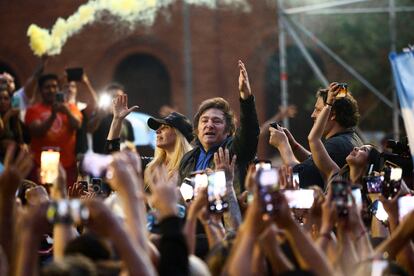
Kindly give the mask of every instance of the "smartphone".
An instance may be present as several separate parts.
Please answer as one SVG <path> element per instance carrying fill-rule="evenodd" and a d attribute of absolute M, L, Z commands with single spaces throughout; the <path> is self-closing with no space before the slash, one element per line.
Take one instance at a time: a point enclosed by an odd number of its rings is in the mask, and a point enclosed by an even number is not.
<path fill-rule="evenodd" d="M 259 195 L 263 203 L 263 212 L 273 214 L 276 209 L 275 194 L 279 189 L 279 177 L 278 172 L 276 168 L 272 168 L 268 170 L 264 169 L 259 169 L 256 174 L 256 182 L 258 186 L 259 191 Z"/>
<path fill-rule="evenodd" d="M 300 182 L 299 173 L 293 173 L 292 178 L 293 189 L 299 189 L 300 187 Z"/>
<path fill-rule="evenodd" d="M 72 81 L 81 81 L 83 76 L 84 72 L 82 67 L 78 67 L 74 68 L 67 68 L 66 70 L 67 78 L 69 82 Z"/>
<path fill-rule="evenodd" d="M 270 160 L 257 160 L 256 162 L 255 160 L 255 165 L 256 171 L 260 169 L 271 169 L 271 165 L 272 165 Z"/>
<path fill-rule="evenodd" d="M 384 181 L 384 176 L 380 175 L 376 176 L 368 176 L 364 177 L 364 183 L 366 187 L 367 193 L 381 193 L 382 185 L 382 184 Z"/>
<path fill-rule="evenodd" d="M 309 209 L 312 207 L 314 200 L 314 190 L 310 189 L 302 189 L 298 190 L 284 190 L 283 193 L 285 197 L 287 200 L 289 207 L 293 209 Z"/>
<path fill-rule="evenodd" d="M 276 129 L 279 129 L 277 128 L 282 127 L 282 123 L 280 122 L 273 122 L 269 124 L 270 126 Z"/>
<path fill-rule="evenodd" d="M 204 171 L 196 171 L 191 174 L 191 184 L 194 188 L 193 197 L 195 197 L 197 196 L 200 189 L 208 186 L 208 177 L 206 172 Z"/>
<path fill-rule="evenodd" d="M 356 207 L 357 205 L 358 210 L 362 210 L 363 204 L 362 200 L 362 196 L 361 189 L 359 188 L 352 188 L 351 192 L 353 197 L 355 201 Z"/>
<path fill-rule="evenodd" d="M 221 213 L 228 209 L 228 203 L 225 198 L 227 192 L 225 172 L 220 170 L 208 174 L 208 184 L 207 188 L 208 200 L 208 208 L 210 212 L 217 213 Z"/>
<path fill-rule="evenodd" d="M 339 90 L 337 96 L 336 96 L 337 98 L 346 97 L 348 93 L 348 84 L 346 83 L 338 83 Z"/>
<path fill-rule="evenodd" d="M 83 191 L 86 192 L 88 191 L 88 181 L 80 180 L 82 181 L 78 181 L 79 185 L 81 185 Z"/>
<path fill-rule="evenodd" d="M 57 103 L 64 103 L 65 99 L 65 96 L 63 92 L 57 92 L 55 95 L 55 99 Z"/>
<path fill-rule="evenodd" d="M 350 207 L 352 203 L 349 192 L 348 191 L 349 184 L 347 181 L 341 180 L 335 180 L 331 182 L 332 188 L 332 199 L 336 206 L 337 210 L 337 214 L 342 217 L 347 216 L 349 212 L 348 207 Z"/>
<path fill-rule="evenodd" d="M 102 179 L 100 178 L 92 178 L 91 180 L 92 188 L 93 192 L 97 194 L 99 194 L 103 192 L 102 185 Z"/>
<path fill-rule="evenodd" d="M 80 163 L 80 167 L 81 167 L 83 173 L 89 174 L 93 176 L 94 177 L 101 178 L 105 178 L 106 176 L 108 166 L 110 165 L 114 158 L 110 155 L 97 154 L 92 152 L 87 152 L 84 156 Z"/>
<path fill-rule="evenodd" d="M 20 108 L 20 97 L 16 96 L 13 96 L 11 100 L 11 104 L 12 108 Z"/>
<path fill-rule="evenodd" d="M 40 177 L 41 183 L 47 185 L 52 185 L 56 183 L 59 174 L 59 170 L 60 154 L 59 150 L 55 148 L 51 148 L 44 150 L 41 152 L 41 156 Z"/>
<path fill-rule="evenodd" d="M 413 211 L 414 211 L 414 197 L 410 195 L 406 195 L 408 196 L 403 196 L 398 199 L 399 217 L 400 222 L 406 215 Z"/>
<path fill-rule="evenodd" d="M 185 202 L 191 201 L 194 197 L 194 188 L 192 185 L 191 179 L 187 178 L 185 178 L 183 183 L 181 184 L 180 188 L 180 192 Z"/>
<path fill-rule="evenodd" d="M 69 224 L 76 223 L 74 224 L 79 224 L 84 221 L 88 220 L 89 216 L 89 209 L 80 202 L 82 201 L 75 199 L 71 200 L 66 200 L 56 201 L 50 202 L 46 213 L 47 219 L 50 223 L 54 224 L 58 223 Z"/>
<path fill-rule="evenodd" d="M 380 221 L 385 223 L 388 219 L 388 214 L 385 210 L 382 204 L 379 200 L 375 200 L 371 205 L 370 210 L 373 215 Z"/>

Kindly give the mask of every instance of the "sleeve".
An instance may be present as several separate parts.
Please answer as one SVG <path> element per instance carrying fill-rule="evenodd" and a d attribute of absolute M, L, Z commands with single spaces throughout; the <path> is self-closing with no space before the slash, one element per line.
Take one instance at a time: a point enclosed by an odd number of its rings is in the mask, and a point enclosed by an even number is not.
<path fill-rule="evenodd" d="M 110 140 L 106 140 L 104 147 L 104 153 L 106 154 L 110 154 L 114 152 L 119 152 L 120 150 L 120 138 L 116 139 Z"/>
<path fill-rule="evenodd" d="M 28 108 L 26 113 L 25 116 L 25 125 L 29 125 L 34 121 L 39 119 L 37 115 L 38 115 L 38 113 L 34 108 L 30 107 L 31 108 Z"/>
<path fill-rule="evenodd" d="M 260 131 L 259 126 L 257 115 L 255 107 L 255 100 L 253 94 L 244 100 L 240 98 L 240 126 L 237 130 L 233 142 L 232 151 L 237 155 L 238 163 L 248 163 L 254 159 L 257 151 L 258 139 Z"/>
<path fill-rule="evenodd" d="M 348 141 L 338 136 L 327 140 L 324 144 L 326 150 L 333 161 L 340 167 L 344 166 L 346 162 L 345 160 L 348 154 L 352 151 L 353 147 L 353 145 Z"/>
<path fill-rule="evenodd" d="M 74 116 L 80 119 L 82 123 L 83 118 L 83 114 L 82 113 L 75 104 L 70 104 L 70 110 Z"/>
<path fill-rule="evenodd" d="M 159 275 L 189 275 L 188 250 L 186 241 L 182 232 L 181 222 L 180 218 L 174 216 L 163 219 L 160 223 L 161 237 L 159 250 L 160 252 Z"/>

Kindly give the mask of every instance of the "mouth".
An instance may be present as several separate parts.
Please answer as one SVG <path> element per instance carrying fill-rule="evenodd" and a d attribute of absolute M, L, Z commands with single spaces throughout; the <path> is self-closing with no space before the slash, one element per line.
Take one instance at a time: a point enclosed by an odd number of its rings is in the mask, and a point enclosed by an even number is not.
<path fill-rule="evenodd" d="M 215 133 L 213 132 L 206 132 L 205 131 L 204 136 L 211 137 L 215 136 Z"/>

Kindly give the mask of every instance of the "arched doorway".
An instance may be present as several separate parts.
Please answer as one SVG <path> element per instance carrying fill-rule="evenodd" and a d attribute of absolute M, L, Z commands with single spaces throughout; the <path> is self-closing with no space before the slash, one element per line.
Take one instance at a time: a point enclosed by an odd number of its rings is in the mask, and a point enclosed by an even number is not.
<path fill-rule="evenodd" d="M 158 116 L 158 111 L 161 106 L 171 104 L 170 77 L 164 65 L 156 57 L 146 54 L 135 54 L 127 57 L 120 62 L 116 68 L 113 80 L 125 86 L 126 91 L 128 95 L 130 105 L 136 105 L 140 106 L 140 111 L 154 116 Z"/>

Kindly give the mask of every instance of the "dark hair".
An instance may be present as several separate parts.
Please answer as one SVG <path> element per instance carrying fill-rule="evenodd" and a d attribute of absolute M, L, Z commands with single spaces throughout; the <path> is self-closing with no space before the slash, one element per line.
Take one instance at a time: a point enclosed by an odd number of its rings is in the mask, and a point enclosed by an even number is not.
<path fill-rule="evenodd" d="M 335 115 L 335 121 L 340 125 L 345 128 L 355 127 L 358 124 L 360 115 L 357 102 L 352 95 L 351 95 L 349 91 L 347 95 L 348 96 L 336 99 L 332 106 L 331 110 Z M 326 104 L 328 92 L 328 89 L 319 89 L 317 92 L 317 97 L 322 97 L 324 104 Z"/>
<path fill-rule="evenodd" d="M 40 276 L 68 276 L 72 275 L 87 276 L 97 275 L 96 265 L 88 258 L 80 255 L 76 256 L 72 256 L 66 257 L 59 261 L 55 261 L 50 263 L 42 268 L 40 272 Z"/>
<path fill-rule="evenodd" d="M 214 108 L 222 111 L 224 114 L 226 125 L 226 131 L 230 134 L 228 135 L 233 135 L 233 134 L 235 130 L 235 121 L 234 114 L 230 107 L 229 103 L 224 99 L 220 97 L 216 97 L 216 98 L 207 99 L 201 103 L 195 116 L 193 122 L 194 126 L 193 128 L 196 135 L 197 135 L 199 120 L 202 115 L 206 110 Z"/>
<path fill-rule="evenodd" d="M 382 168 L 382 156 L 381 154 L 375 146 L 370 144 L 371 146 L 371 148 L 369 152 L 367 162 L 369 171 L 371 164 L 373 165 L 373 171 L 375 171 L 379 172 Z"/>
<path fill-rule="evenodd" d="M 55 74 L 43 74 L 45 75 L 41 75 L 38 79 L 38 87 L 41 88 L 42 88 L 45 82 L 49 80 L 57 80 L 55 81 L 59 82 L 58 76 Z"/>
<path fill-rule="evenodd" d="M 110 251 L 104 243 L 98 238 L 91 234 L 87 233 L 80 236 L 69 242 L 65 248 L 64 252 L 65 256 L 72 255 L 76 255 L 80 254 L 85 256 L 94 261 L 106 260 L 110 260 Z"/>
<path fill-rule="evenodd" d="M 118 90 L 120 90 L 124 92 L 126 94 L 125 88 L 122 84 L 115 82 L 113 82 L 105 86 L 104 91 L 110 92 L 113 97 L 114 92 Z"/>

